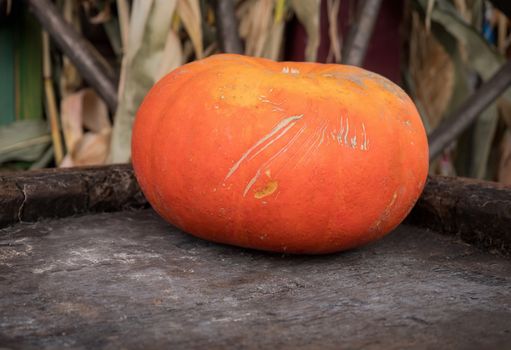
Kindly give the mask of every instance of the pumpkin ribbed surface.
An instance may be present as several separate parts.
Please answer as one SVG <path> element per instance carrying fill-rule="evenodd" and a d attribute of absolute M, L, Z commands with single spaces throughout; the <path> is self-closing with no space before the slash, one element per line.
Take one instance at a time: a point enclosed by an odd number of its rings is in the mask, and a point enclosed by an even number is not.
<path fill-rule="evenodd" d="M 272 251 L 295 253 L 327 253 L 356 247 L 380 238 L 399 224 L 409 212 L 423 189 L 428 171 L 428 150 L 426 134 L 414 104 L 400 88 L 383 77 L 357 67 L 311 63 L 277 62 L 256 58 L 226 54 L 214 56 L 182 66 L 161 79 L 146 96 L 137 114 L 132 137 L 132 160 L 136 176 L 146 197 L 157 212 L 172 224 L 193 235 L 217 242 Z"/>

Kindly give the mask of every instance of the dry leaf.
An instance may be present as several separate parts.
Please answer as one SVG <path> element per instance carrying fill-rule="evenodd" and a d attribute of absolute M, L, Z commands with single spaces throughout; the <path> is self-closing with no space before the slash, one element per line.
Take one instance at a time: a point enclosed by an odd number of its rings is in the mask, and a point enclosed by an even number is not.
<path fill-rule="evenodd" d="M 110 145 L 110 130 L 105 130 L 100 133 L 87 132 L 77 144 L 75 149 L 71 154 L 72 166 L 98 165 L 107 163 L 106 162 Z"/>
<path fill-rule="evenodd" d="M 89 21 L 94 24 L 101 24 L 107 22 L 112 19 L 111 18 L 111 11 L 109 3 L 107 2 L 103 8 L 99 13 L 94 16 L 89 18 Z"/>
<path fill-rule="evenodd" d="M 423 109 L 429 125 L 434 128 L 438 125 L 447 110 L 453 92 L 454 80 L 454 70 L 453 63 L 449 55 L 435 37 L 428 33 L 423 23 L 415 11 L 412 15 L 412 28 L 410 38 L 409 53 L 409 64 L 410 74 L 416 88 L 415 94 Z M 437 79 L 440 75 L 443 79 Z"/>
<path fill-rule="evenodd" d="M 498 177 L 498 181 L 507 185 L 511 185 L 511 129 L 508 128 L 505 133 L 502 139 L 501 144 L 501 158 L 499 164 Z"/>
<path fill-rule="evenodd" d="M 472 16 L 470 11 L 467 6 L 466 0 L 454 0 L 453 2 L 456 8 L 461 15 L 465 20 L 468 24 L 469 23 L 471 22 L 471 18 Z"/>
<path fill-rule="evenodd" d="M 265 43 L 263 48 L 262 57 L 264 57 L 273 60 L 279 60 L 281 55 L 285 24 L 282 20 L 281 22 L 273 22 L 267 39 Z"/>
<path fill-rule="evenodd" d="M 119 104 L 114 120 L 114 127 L 112 135 L 111 152 L 109 161 L 115 163 L 124 163 L 130 160 L 131 130 L 134 117 L 139 106 L 146 94 L 163 72 L 177 67 L 182 61 L 180 43 L 173 37 L 169 35 L 173 15 L 178 1 L 162 0 L 135 0 L 132 5 L 128 43 L 126 58 L 123 62 L 121 73 L 122 78 L 120 87 Z"/>
<path fill-rule="evenodd" d="M 62 100 L 62 110 L 61 112 L 62 124 L 67 151 L 68 151 L 60 166 L 65 167 L 84 165 L 96 165 L 105 163 L 108 155 L 110 145 L 111 125 L 108 115 L 108 110 L 104 101 L 91 89 L 84 89 L 76 93 L 69 95 Z"/>
<path fill-rule="evenodd" d="M 62 71 L 60 75 L 59 88 L 60 86 L 60 94 L 62 98 L 75 91 L 81 86 L 82 82 L 81 76 L 75 66 L 71 62 L 68 57 L 64 55 L 62 58 Z M 79 8 L 79 4 L 75 1 L 64 1 L 62 5 L 62 13 L 67 22 L 69 22 L 79 34 L 81 31 L 80 27 Z"/>
<path fill-rule="evenodd" d="M 504 121 L 509 129 L 511 129 L 511 101 L 508 99 L 500 98 L 498 101 L 498 105 L 500 114 L 501 114 Z"/>
<path fill-rule="evenodd" d="M 83 125 L 90 131 L 98 133 L 107 130 L 111 130 L 111 125 L 108 114 L 108 109 L 104 101 L 96 94 L 94 90 L 90 89 L 85 89 L 81 91 L 82 97 L 82 107 Z"/>
<path fill-rule="evenodd" d="M 321 0 L 291 0 L 290 2 L 291 6 L 299 20 L 305 28 L 307 35 L 307 42 L 305 55 L 306 61 L 316 61 L 318 48 L 320 43 L 320 8 Z"/>
<path fill-rule="evenodd" d="M 79 91 L 78 93 L 71 94 L 63 98 L 61 102 L 61 121 L 66 148 L 68 153 L 73 151 L 76 145 L 83 135 L 82 107 L 83 103 L 82 95 Z"/>
<path fill-rule="evenodd" d="M 167 38 L 163 52 L 160 65 L 155 77 L 156 81 L 177 67 L 183 64 L 183 52 L 179 38 L 177 34 L 171 29 L 170 29 L 168 33 Z"/>
<path fill-rule="evenodd" d="M 241 6 L 237 11 L 237 15 L 240 20 L 240 35 L 245 41 L 245 55 L 261 57 L 263 53 L 263 48 L 268 36 L 269 31 L 271 27 L 271 17 L 273 10 L 273 0 L 261 0 L 259 1 L 248 1 Z"/>
<path fill-rule="evenodd" d="M 244 3 L 238 8 L 237 15 L 240 20 L 240 35 L 245 41 L 245 54 L 250 56 L 263 57 L 275 60 L 279 59 L 282 48 L 284 29 L 285 24 L 284 19 L 285 8 L 281 3 L 277 3 L 278 8 L 275 8 L 275 0 L 261 0 L 259 1 L 248 1 Z"/>
<path fill-rule="evenodd" d="M 435 0 L 428 0 L 427 4 L 425 20 L 425 24 L 426 32 L 429 33 L 430 33 L 431 25 L 431 16 L 433 8 L 434 8 Z"/>
<path fill-rule="evenodd" d="M 118 14 L 120 31 L 121 35 L 122 49 L 123 53 L 125 53 L 128 45 L 129 25 L 129 14 L 130 10 L 129 8 L 129 4 L 127 0 L 117 0 L 117 10 Z"/>
<path fill-rule="evenodd" d="M 328 13 L 329 23 L 329 31 L 330 45 L 328 57 L 326 62 L 334 62 L 339 63 L 341 60 L 341 45 L 342 37 L 339 36 L 338 23 L 340 3 L 340 0 L 327 0 Z"/>
<path fill-rule="evenodd" d="M 200 9 L 200 5 L 198 0 L 178 0 L 177 7 L 177 11 L 190 38 L 193 44 L 195 52 L 197 59 L 200 59 L 204 57 L 203 53 L 202 30 L 202 19 Z"/>

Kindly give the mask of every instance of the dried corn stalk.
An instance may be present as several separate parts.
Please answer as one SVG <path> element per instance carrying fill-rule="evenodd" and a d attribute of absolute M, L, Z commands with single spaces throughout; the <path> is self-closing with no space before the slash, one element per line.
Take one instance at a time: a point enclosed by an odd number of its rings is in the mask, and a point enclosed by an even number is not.
<path fill-rule="evenodd" d="M 119 89 L 122 93 L 119 99 L 120 102 L 115 116 L 111 147 L 110 162 L 115 163 L 128 162 L 130 158 L 131 128 L 137 110 L 145 95 L 156 81 L 164 74 L 182 64 L 183 57 L 181 44 L 171 26 L 171 21 L 177 5 L 177 1 L 163 0 L 134 0 L 132 9 L 126 56 L 122 69 L 125 78 L 123 82 L 124 87 Z"/>

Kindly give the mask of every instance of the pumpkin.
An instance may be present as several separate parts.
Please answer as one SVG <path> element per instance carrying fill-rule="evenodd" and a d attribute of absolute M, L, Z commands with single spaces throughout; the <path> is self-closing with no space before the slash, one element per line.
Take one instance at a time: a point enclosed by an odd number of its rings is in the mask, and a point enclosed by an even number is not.
<path fill-rule="evenodd" d="M 153 207 L 164 219 L 192 235 L 216 242 L 277 252 L 317 254 L 335 252 L 360 246 L 380 238 L 397 226 L 410 211 L 423 189 L 428 171 L 428 146 L 425 131 L 413 102 L 397 85 L 374 73 L 352 66 L 313 63 L 281 62 L 230 54 L 221 54 L 185 65 L 169 73 L 149 91 L 137 113 L 132 136 L 132 161 L 135 173 L 143 192 Z"/>

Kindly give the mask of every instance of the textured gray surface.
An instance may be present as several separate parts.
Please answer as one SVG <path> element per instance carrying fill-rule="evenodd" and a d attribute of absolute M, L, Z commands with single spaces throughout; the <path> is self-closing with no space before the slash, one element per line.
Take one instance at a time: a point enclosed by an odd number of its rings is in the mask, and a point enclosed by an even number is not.
<path fill-rule="evenodd" d="M 482 252 L 453 238 L 409 226 L 402 226 L 381 241 L 359 250 L 325 256 L 284 256 L 223 246 L 196 239 L 177 231 L 162 221 L 150 210 L 100 214 L 28 224 L 20 224 L 0 231 L 0 347 L 13 348 L 208 348 L 337 348 L 391 349 L 414 348 L 505 349 L 511 345 L 511 260 Z"/>

